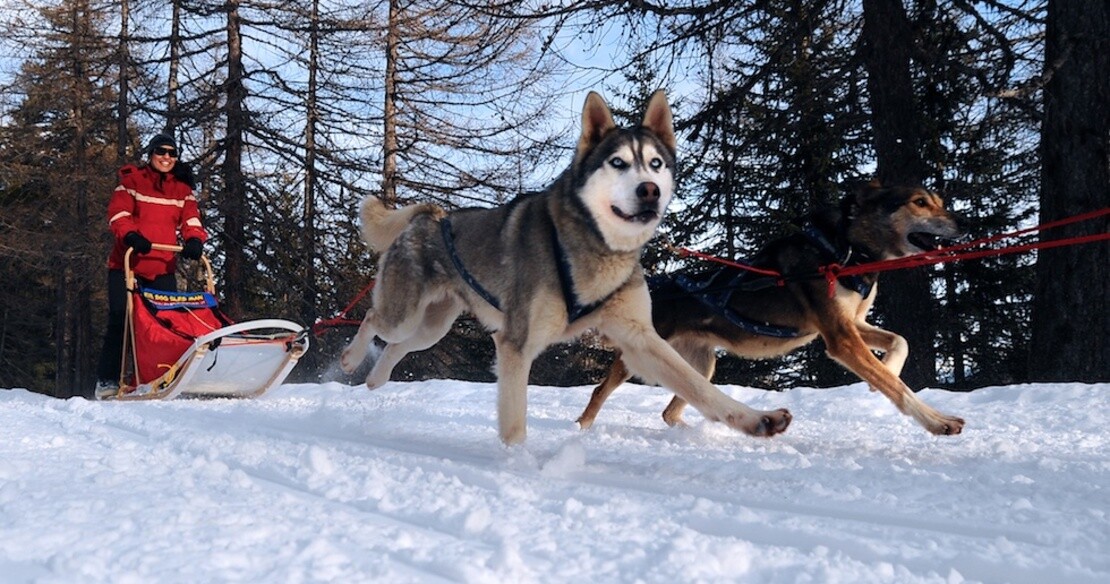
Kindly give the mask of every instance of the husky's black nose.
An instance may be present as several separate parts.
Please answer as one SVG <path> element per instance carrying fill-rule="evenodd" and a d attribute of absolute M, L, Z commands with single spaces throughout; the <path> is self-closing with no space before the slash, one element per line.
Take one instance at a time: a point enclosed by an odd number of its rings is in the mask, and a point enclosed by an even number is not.
<path fill-rule="evenodd" d="M 638 185 L 636 189 L 636 195 L 641 204 L 656 204 L 659 200 L 659 188 L 654 182 L 643 182 Z"/>

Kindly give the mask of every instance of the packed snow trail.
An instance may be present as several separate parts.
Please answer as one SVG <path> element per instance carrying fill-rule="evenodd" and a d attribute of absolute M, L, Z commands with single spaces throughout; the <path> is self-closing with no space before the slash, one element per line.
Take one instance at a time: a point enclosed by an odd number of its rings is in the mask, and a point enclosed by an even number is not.
<path fill-rule="evenodd" d="M 506 448 L 496 438 L 495 385 L 449 381 L 389 384 L 376 391 L 336 384 L 283 386 L 259 399 L 120 403 L 56 400 L 18 389 L 0 392 L 0 575 L 5 582 L 569 582 L 1110 582 L 1110 446 L 1107 439 L 1107 384 L 1022 385 L 959 393 L 925 390 L 925 401 L 968 420 L 963 436 L 933 437 L 864 385 L 775 393 L 725 385 L 725 392 L 759 409 L 789 407 L 796 419 L 786 434 L 770 439 L 751 439 L 688 411 L 689 428 L 667 428 L 659 415 L 671 395 L 659 388 L 628 384 L 614 393 L 591 431 L 579 431 L 573 421 L 589 397 L 590 388 L 529 388 L 529 435 L 525 446 Z"/>

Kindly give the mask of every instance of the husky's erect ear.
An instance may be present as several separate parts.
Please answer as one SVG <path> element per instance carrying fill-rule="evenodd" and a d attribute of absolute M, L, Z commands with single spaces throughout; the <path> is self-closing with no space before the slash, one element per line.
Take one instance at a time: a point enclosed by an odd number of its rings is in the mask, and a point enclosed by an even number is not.
<path fill-rule="evenodd" d="M 676 140 L 673 127 L 673 117 L 664 92 L 661 88 L 653 93 L 645 110 L 641 125 L 654 133 L 672 152 L 676 152 Z"/>
<path fill-rule="evenodd" d="M 610 109 L 600 95 L 592 91 L 588 94 L 582 113 L 582 132 L 576 150 L 576 158 L 582 158 L 588 151 L 599 143 L 611 131 L 616 128 Z"/>

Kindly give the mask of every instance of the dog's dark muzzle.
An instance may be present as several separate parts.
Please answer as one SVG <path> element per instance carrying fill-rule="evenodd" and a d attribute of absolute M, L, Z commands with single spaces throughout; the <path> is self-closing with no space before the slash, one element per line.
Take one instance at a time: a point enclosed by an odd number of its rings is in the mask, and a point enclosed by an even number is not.
<path fill-rule="evenodd" d="M 906 239 L 910 244 L 923 251 L 932 251 L 957 239 L 964 235 L 964 231 L 956 220 L 932 221 L 922 229 L 916 230 L 906 235 Z"/>

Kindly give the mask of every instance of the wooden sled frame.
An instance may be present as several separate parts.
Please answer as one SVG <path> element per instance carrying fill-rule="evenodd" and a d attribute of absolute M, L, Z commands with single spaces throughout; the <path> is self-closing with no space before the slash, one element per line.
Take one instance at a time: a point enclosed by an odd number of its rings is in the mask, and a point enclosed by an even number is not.
<path fill-rule="evenodd" d="M 232 324 L 196 338 L 190 347 L 159 377 L 147 380 L 139 377 L 137 341 L 134 320 L 136 279 L 130 265 L 132 249 L 128 249 L 124 258 L 127 299 L 124 339 L 118 392 L 100 399 L 121 401 L 166 400 L 180 396 L 254 398 L 282 383 L 309 347 L 307 331 L 301 325 L 282 319 L 264 319 Z M 207 256 L 200 259 L 205 274 L 205 292 L 215 295 L 213 270 Z M 153 244 L 151 248 L 177 253 L 183 248 L 176 245 Z M 135 384 L 129 383 L 132 373 Z"/>

